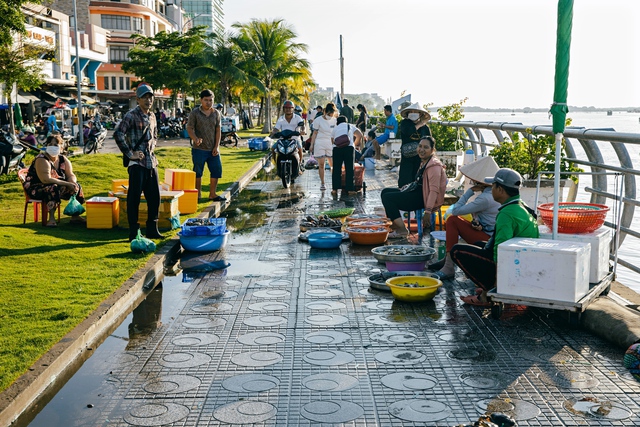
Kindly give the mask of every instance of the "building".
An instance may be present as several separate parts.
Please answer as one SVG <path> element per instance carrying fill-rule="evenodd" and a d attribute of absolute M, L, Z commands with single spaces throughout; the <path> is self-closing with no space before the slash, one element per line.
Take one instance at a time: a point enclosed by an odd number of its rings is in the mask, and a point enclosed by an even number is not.
<path fill-rule="evenodd" d="M 75 31 L 71 31 L 69 16 L 59 11 L 41 5 L 27 4 L 21 8 L 25 16 L 26 33 L 22 35 L 16 35 L 15 49 L 19 49 L 21 43 L 39 44 L 51 48 L 53 53 L 40 59 L 45 82 L 40 89 L 31 94 L 15 89 L 12 95 L 12 102 L 18 101 L 23 111 L 22 115 L 29 121 L 33 121 L 34 115 L 44 113 L 60 99 L 65 102 L 75 103 L 77 98 Z M 96 71 L 100 65 L 108 60 L 107 51 L 107 31 L 99 27 L 91 25 L 86 25 L 85 29 L 79 33 L 79 60 L 82 84 L 87 91 L 95 87 L 96 81 Z M 94 102 L 91 98 L 85 96 L 84 104 Z M 7 103 L 3 98 L 1 103 Z"/>
<path fill-rule="evenodd" d="M 187 16 L 191 17 L 192 23 L 191 27 L 200 26 L 206 26 L 208 29 L 207 33 L 223 34 L 225 30 L 224 23 L 224 11 L 223 6 L 224 0 L 181 0 L 181 5 Z M 179 5 L 180 0 L 177 0 Z"/>

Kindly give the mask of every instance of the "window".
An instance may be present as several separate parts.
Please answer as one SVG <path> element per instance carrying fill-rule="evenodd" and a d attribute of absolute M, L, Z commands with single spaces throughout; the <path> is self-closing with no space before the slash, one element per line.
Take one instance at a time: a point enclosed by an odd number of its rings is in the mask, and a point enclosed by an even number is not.
<path fill-rule="evenodd" d="M 122 63 L 128 61 L 128 47 L 124 46 L 111 46 L 109 49 L 109 55 L 110 63 Z"/>
<path fill-rule="evenodd" d="M 125 90 L 124 83 L 124 77 L 120 76 L 122 77 L 119 77 L 120 89 L 121 90 Z"/>
<path fill-rule="evenodd" d="M 131 20 L 129 16 L 107 15 L 101 15 L 101 26 L 106 29 L 115 30 L 131 30 Z"/>
<path fill-rule="evenodd" d="M 104 88 L 105 90 L 109 90 L 109 77 L 106 77 L 105 75 L 104 80 Z"/>
<path fill-rule="evenodd" d="M 117 77 L 113 76 L 111 78 L 111 84 L 112 90 L 117 90 L 116 82 L 116 78 Z"/>
<path fill-rule="evenodd" d="M 133 30 L 137 32 L 142 32 L 143 28 L 143 22 L 142 18 L 133 17 L 132 19 L 133 21 Z"/>
<path fill-rule="evenodd" d="M 125 83 L 126 87 L 125 88 L 126 90 L 130 90 L 131 89 L 130 86 L 130 79 L 127 77 L 125 77 Z"/>

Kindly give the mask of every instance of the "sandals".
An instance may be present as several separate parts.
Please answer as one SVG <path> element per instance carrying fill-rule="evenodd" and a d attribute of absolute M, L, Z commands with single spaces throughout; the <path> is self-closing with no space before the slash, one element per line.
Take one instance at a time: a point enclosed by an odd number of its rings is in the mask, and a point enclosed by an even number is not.
<path fill-rule="evenodd" d="M 213 198 L 209 198 L 209 200 L 216 202 L 223 202 L 227 200 L 225 197 L 221 196 L 217 196 Z"/>
<path fill-rule="evenodd" d="M 468 296 L 461 296 L 460 299 L 466 304 L 482 307 L 489 307 L 491 306 L 491 302 L 487 301 L 486 302 L 481 300 L 480 299 L 478 295 L 470 295 Z"/>

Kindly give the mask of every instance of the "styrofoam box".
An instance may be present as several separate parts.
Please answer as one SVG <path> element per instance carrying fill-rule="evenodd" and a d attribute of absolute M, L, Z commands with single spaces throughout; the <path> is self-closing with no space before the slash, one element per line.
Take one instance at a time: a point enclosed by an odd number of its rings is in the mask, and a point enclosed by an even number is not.
<path fill-rule="evenodd" d="M 589 263 L 591 247 L 588 243 L 541 239 L 515 238 L 502 243 L 498 247 L 497 286 L 497 292 L 501 294 L 568 302 L 577 302 L 589 292 Z"/>
<path fill-rule="evenodd" d="M 589 270 L 589 283 L 599 283 L 609 273 L 609 265 L 610 245 L 612 237 L 612 230 L 606 227 L 602 227 L 592 233 L 572 234 L 558 233 L 559 240 L 577 242 L 589 243 L 591 246 L 591 252 Z M 545 239 L 552 239 L 552 233 L 551 229 L 543 225 L 539 225 L 540 238 Z"/>

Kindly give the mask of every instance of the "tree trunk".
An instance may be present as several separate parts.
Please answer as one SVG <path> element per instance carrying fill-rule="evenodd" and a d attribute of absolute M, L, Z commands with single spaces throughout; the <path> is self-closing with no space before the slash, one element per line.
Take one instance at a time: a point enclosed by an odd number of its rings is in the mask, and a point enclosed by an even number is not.
<path fill-rule="evenodd" d="M 260 101 L 260 105 L 258 117 L 258 121 L 257 126 L 261 126 L 262 125 L 262 121 L 264 109 L 264 97 L 261 97 Z"/>
<path fill-rule="evenodd" d="M 271 102 L 272 104 L 271 90 L 269 86 L 266 91 L 265 114 L 265 120 L 262 132 L 268 134 L 272 131 L 272 120 L 271 116 L 272 110 Z"/>
<path fill-rule="evenodd" d="M 11 135 L 15 136 L 16 135 L 15 131 L 14 114 L 13 108 L 13 104 L 11 101 L 11 95 L 7 96 L 8 108 L 9 121 L 10 131 Z"/>

